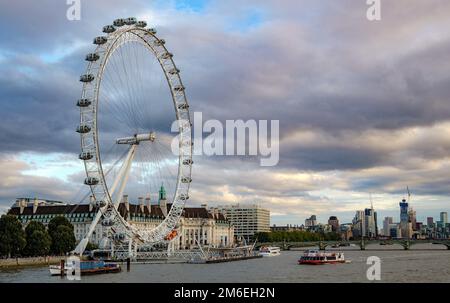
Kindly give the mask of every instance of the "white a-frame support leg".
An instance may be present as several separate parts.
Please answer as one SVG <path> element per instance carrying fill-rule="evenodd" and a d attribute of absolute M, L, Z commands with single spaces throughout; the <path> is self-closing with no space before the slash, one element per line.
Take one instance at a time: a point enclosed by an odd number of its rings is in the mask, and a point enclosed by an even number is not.
<path fill-rule="evenodd" d="M 109 193 L 111 197 L 115 191 L 115 190 L 121 179 L 123 179 L 115 202 L 113 202 L 114 207 L 117 209 L 126 184 L 128 179 L 130 168 L 131 170 L 131 164 L 135 154 L 137 145 L 132 144 L 126 158 L 120 170 L 118 175 L 114 181 L 114 182 Z M 108 207 L 108 203 L 97 212 L 91 224 L 88 231 L 83 239 L 79 243 L 72 253 L 74 253 L 81 256 L 85 249 L 88 243 L 90 238 L 102 216 L 104 210 Z"/>

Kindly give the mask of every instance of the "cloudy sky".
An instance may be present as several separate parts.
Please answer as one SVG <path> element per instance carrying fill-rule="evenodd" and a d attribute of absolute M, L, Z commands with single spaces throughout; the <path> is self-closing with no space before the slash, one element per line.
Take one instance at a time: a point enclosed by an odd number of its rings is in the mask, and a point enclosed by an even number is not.
<path fill-rule="evenodd" d="M 84 54 L 93 51 L 92 38 L 101 34 L 101 28 L 116 18 L 134 16 L 148 22 L 167 43 L 182 73 L 191 110 L 203 113 L 204 119 L 256 119 L 280 120 L 280 163 L 273 167 L 260 167 L 256 157 L 195 157 L 190 205 L 208 204 L 257 203 L 272 210 L 272 224 L 302 224 L 307 216 L 315 213 L 323 223 L 331 215 L 337 215 L 344 222 L 349 222 L 356 210 L 370 206 L 370 196 L 380 217 L 392 216 L 399 221 L 398 201 L 405 196 L 406 186 L 412 191 L 411 204 L 416 209 L 419 221 L 425 221 L 427 216 L 438 217 L 440 211 L 450 211 L 450 45 L 450 2 L 441 0 L 382 0 L 381 21 L 369 22 L 366 17 L 366 0 L 345 0 L 219 1 L 81 0 L 81 21 L 70 21 L 65 17 L 68 6 L 65 0 L 0 0 L 0 212 L 8 208 L 16 197 L 38 197 L 78 202 L 83 192 L 83 165 L 78 159 L 79 137 L 75 130 L 80 115 L 74 103 L 82 91 L 78 78 L 85 69 Z"/>

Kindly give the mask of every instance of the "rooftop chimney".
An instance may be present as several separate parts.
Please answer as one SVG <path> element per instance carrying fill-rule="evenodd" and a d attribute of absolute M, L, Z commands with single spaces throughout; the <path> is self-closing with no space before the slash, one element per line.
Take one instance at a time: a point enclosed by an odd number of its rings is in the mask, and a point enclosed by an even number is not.
<path fill-rule="evenodd" d="M 33 204 L 33 214 L 35 214 L 38 207 L 38 202 L 37 198 L 35 198 Z"/>
<path fill-rule="evenodd" d="M 125 205 L 127 212 L 129 212 L 129 208 L 128 195 L 123 195 L 123 197 L 122 201 Z"/>
<path fill-rule="evenodd" d="M 146 198 L 145 201 L 146 199 L 146 204 L 149 214 L 151 214 L 151 203 L 150 194 L 147 194 Z"/>
<path fill-rule="evenodd" d="M 22 214 L 25 207 L 26 207 L 26 203 L 25 199 L 22 199 L 18 200 L 18 205 L 20 209 L 20 214 Z"/>
<path fill-rule="evenodd" d="M 144 198 L 142 197 L 140 197 L 138 198 L 140 211 L 143 213 L 144 211 Z"/>

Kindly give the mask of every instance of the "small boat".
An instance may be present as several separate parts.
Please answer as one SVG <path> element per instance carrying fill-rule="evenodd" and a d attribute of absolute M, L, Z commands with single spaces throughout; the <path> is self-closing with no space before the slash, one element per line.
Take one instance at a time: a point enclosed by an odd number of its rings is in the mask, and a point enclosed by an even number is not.
<path fill-rule="evenodd" d="M 119 264 L 115 263 L 107 263 L 103 261 L 80 261 L 80 274 L 83 275 L 95 274 L 108 273 L 113 273 L 120 272 L 121 268 Z M 61 275 L 61 265 L 49 265 L 50 275 Z M 68 263 L 70 264 L 65 264 L 64 269 L 64 275 L 67 275 L 67 273 L 72 273 L 76 272 L 76 265 L 72 263 Z"/>
<path fill-rule="evenodd" d="M 306 250 L 303 255 L 298 261 L 298 264 L 303 265 L 305 264 L 310 265 L 335 264 L 336 263 L 348 263 L 350 262 L 346 262 L 344 255 L 342 252 L 321 252 L 317 250 Z"/>
<path fill-rule="evenodd" d="M 281 251 L 279 247 L 276 247 L 264 246 L 260 248 L 259 253 L 262 256 L 267 257 L 272 256 L 276 256 L 280 255 L 280 251 Z"/>

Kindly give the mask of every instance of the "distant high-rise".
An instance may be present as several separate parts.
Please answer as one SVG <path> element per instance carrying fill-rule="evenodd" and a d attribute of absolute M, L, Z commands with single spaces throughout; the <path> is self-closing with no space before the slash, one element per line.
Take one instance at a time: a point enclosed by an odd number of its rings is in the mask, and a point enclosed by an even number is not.
<path fill-rule="evenodd" d="M 311 217 L 306 219 L 305 222 L 305 227 L 309 228 L 317 226 L 317 222 L 316 215 L 311 215 Z"/>
<path fill-rule="evenodd" d="M 357 212 L 356 210 L 355 216 L 352 222 L 353 226 L 353 236 L 356 237 L 361 237 L 366 235 L 366 219 L 364 213 L 364 211 L 358 210 Z"/>
<path fill-rule="evenodd" d="M 440 220 L 442 225 L 445 226 L 445 224 L 449 223 L 448 222 L 448 216 L 447 212 L 441 212 L 440 215 Z"/>
<path fill-rule="evenodd" d="M 328 224 L 332 226 L 332 231 L 336 232 L 337 231 L 339 230 L 339 221 L 337 217 L 335 216 L 330 216 L 328 222 Z"/>
<path fill-rule="evenodd" d="M 383 232 L 384 236 L 390 236 L 390 229 L 389 225 L 392 224 L 393 224 L 393 217 L 385 217 L 384 221 L 383 222 Z"/>
<path fill-rule="evenodd" d="M 401 199 L 403 200 L 399 203 L 400 209 L 400 222 L 403 223 L 407 223 L 409 219 L 408 210 L 408 204 L 405 199 Z"/>
<path fill-rule="evenodd" d="M 373 238 L 377 236 L 377 226 L 376 219 L 377 215 L 373 208 L 367 208 L 364 210 L 365 222 L 365 236 L 371 238 Z"/>
<path fill-rule="evenodd" d="M 434 226 L 434 221 L 433 217 L 427 217 L 427 225 L 430 229 L 431 228 Z"/>
<path fill-rule="evenodd" d="M 411 207 L 408 211 L 408 222 L 412 222 L 411 223 L 413 230 L 416 230 L 416 211 Z"/>
<path fill-rule="evenodd" d="M 411 225 L 408 209 L 409 204 L 406 201 L 406 199 L 401 199 L 403 200 L 399 203 L 400 209 L 400 223 L 401 233 L 403 238 L 411 238 L 412 236 L 412 223 Z"/>

